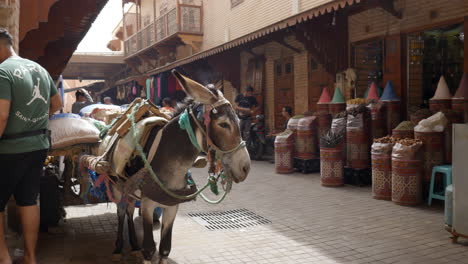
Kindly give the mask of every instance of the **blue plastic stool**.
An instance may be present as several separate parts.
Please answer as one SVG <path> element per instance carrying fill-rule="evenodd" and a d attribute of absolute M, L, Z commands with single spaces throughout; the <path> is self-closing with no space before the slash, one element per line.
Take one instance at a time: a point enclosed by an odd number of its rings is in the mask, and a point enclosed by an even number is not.
<path fill-rule="evenodd" d="M 432 202 L 432 199 L 445 200 L 445 191 L 447 186 L 452 184 L 452 166 L 450 165 L 440 165 L 442 166 L 437 166 L 433 167 L 431 179 L 430 186 L 428 201 L 428 205 L 430 206 Z M 443 188 L 441 192 L 434 192 L 435 176 L 436 173 L 440 173 L 444 175 L 443 178 Z"/>

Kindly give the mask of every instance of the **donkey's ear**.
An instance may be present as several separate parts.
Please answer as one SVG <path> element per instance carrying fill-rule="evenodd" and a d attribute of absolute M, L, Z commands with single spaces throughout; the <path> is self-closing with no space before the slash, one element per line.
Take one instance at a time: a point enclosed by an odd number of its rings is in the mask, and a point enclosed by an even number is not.
<path fill-rule="evenodd" d="M 194 100 L 203 104 L 213 104 L 217 102 L 218 100 L 217 96 L 214 94 L 208 89 L 202 85 L 185 76 L 184 76 L 175 70 L 173 70 L 172 73 L 183 88 Z"/>

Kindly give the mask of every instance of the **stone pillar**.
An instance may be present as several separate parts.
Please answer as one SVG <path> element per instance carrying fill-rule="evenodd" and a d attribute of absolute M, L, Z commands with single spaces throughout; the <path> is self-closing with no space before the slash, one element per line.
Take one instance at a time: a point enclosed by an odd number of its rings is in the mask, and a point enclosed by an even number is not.
<path fill-rule="evenodd" d="M 19 36 L 19 30 L 20 4 L 20 0 L 0 0 L 0 27 L 4 27 L 4 28 L 8 29 L 14 40 L 14 48 L 18 53 L 18 48 L 19 44 L 18 40 Z"/>

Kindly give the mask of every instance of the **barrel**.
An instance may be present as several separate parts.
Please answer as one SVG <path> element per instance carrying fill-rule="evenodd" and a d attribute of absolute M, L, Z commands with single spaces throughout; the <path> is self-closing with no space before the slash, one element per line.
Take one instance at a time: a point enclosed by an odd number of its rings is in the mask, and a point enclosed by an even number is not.
<path fill-rule="evenodd" d="M 445 160 L 445 141 L 444 132 L 415 132 L 415 139 L 420 139 L 423 143 L 422 151 L 423 155 L 424 166 L 423 182 L 426 184 L 430 182 L 433 167 L 439 165 L 444 164 Z"/>
<path fill-rule="evenodd" d="M 387 134 L 391 134 L 392 130 L 396 127 L 397 127 L 401 120 L 400 121 L 401 111 L 401 106 L 400 101 L 383 101 L 386 109 L 386 113 L 387 121 L 386 119 L 387 127 Z"/>
<path fill-rule="evenodd" d="M 318 135 L 319 138 L 325 134 L 330 130 L 332 121 L 332 116 L 328 113 L 320 112 L 316 114 L 317 121 L 317 125 Z"/>
<path fill-rule="evenodd" d="M 287 125 L 287 129 L 293 132 L 293 134 L 294 138 L 295 138 L 297 130 L 298 123 L 300 119 L 302 116 L 300 117 L 294 117 L 290 118 Z"/>
<path fill-rule="evenodd" d="M 414 138 L 414 130 L 401 130 L 393 129 L 392 132 L 392 136 L 399 139 L 409 138 L 412 139 Z"/>
<path fill-rule="evenodd" d="M 346 110 L 346 103 L 330 103 L 329 106 L 329 113 L 333 115 L 335 115 Z"/>
<path fill-rule="evenodd" d="M 420 121 L 427 118 L 431 116 L 433 114 L 429 111 L 418 111 L 420 112 L 416 112 L 410 115 L 410 119 L 411 121 L 415 126 L 419 124 Z"/>
<path fill-rule="evenodd" d="M 466 123 L 467 121 L 468 123 L 468 99 L 462 98 L 452 98 L 452 109 L 460 115 L 462 121 Z"/>
<path fill-rule="evenodd" d="M 391 155 L 387 154 L 372 154 L 371 158 L 372 162 L 372 193 L 374 199 L 385 200 L 391 200 L 392 196 L 392 168 Z"/>
<path fill-rule="evenodd" d="M 384 107 L 379 108 L 374 106 L 371 106 L 371 131 L 372 139 L 384 137 L 387 133 L 385 117 Z"/>
<path fill-rule="evenodd" d="M 402 205 L 419 205 L 422 201 L 422 182 L 421 184 L 422 176 L 423 162 L 419 160 L 398 160 L 392 158 L 392 201 L 397 204 Z"/>
<path fill-rule="evenodd" d="M 275 168 L 277 173 L 282 174 L 293 173 L 294 171 L 293 161 L 294 155 L 294 136 L 292 131 L 286 131 L 276 136 L 274 144 L 275 148 Z"/>
<path fill-rule="evenodd" d="M 452 99 L 430 99 L 429 102 L 429 109 L 433 112 L 438 112 L 444 110 L 448 110 L 452 108 Z"/>
<path fill-rule="evenodd" d="M 329 111 L 329 103 L 317 103 L 317 112 L 320 113 L 327 113 L 328 115 Z"/>
<path fill-rule="evenodd" d="M 344 166 L 342 155 L 343 149 L 339 147 L 335 148 L 320 148 L 320 177 L 322 186 L 332 187 L 343 186 L 344 184 Z"/>
<path fill-rule="evenodd" d="M 348 129 L 347 128 L 346 135 L 347 166 L 354 169 L 364 169 L 370 167 L 370 150 L 369 137 L 367 134 L 365 129 L 362 130 Z"/>
<path fill-rule="evenodd" d="M 319 158 L 318 157 L 319 152 L 318 147 L 317 124 L 315 116 L 308 116 L 300 119 L 298 123 L 295 144 L 295 157 L 299 159 L 307 160 Z"/>

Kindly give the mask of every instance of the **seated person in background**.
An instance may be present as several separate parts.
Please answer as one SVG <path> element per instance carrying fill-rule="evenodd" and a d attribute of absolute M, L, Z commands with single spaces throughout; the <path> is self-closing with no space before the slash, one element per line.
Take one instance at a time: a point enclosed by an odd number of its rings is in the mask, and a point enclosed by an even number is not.
<path fill-rule="evenodd" d="M 104 104 L 109 105 L 113 105 L 113 103 L 111 97 L 106 97 L 103 99 L 104 103 Z"/>
<path fill-rule="evenodd" d="M 269 135 L 274 137 L 278 135 L 280 133 L 287 129 L 288 123 L 292 116 L 292 109 L 290 106 L 286 106 L 282 108 L 282 109 L 281 115 L 285 118 L 285 121 L 283 125 L 282 131 L 276 131 L 273 133 Z"/>
<path fill-rule="evenodd" d="M 286 106 L 284 107 L 283 107 L 282 111 L 282 115 L 285 119 L 284 126 L 283 124 L 283 129 L 286 130 L 287 128 L 288 123 L 290 119 L 292 116 L 292 108 L 290 106 Z"/>
<path fill-rule="evenodd" d="M 93 100 L 89 94 L 85 89 L 79 89 L 75 94 L 76 98 L 76 102 L 72 104 L 72 113 L 77 114 L 79 114 L 80 110 L 85 107 L 94 103 Z"/>
<path fill-rule="evenodd" d="M 174 112 L 174 108 L 172 106 L 172 102 L 170 98 L 164 98 L 162 102 L 162 106 L 161 110 L 168 112 Z"/>

